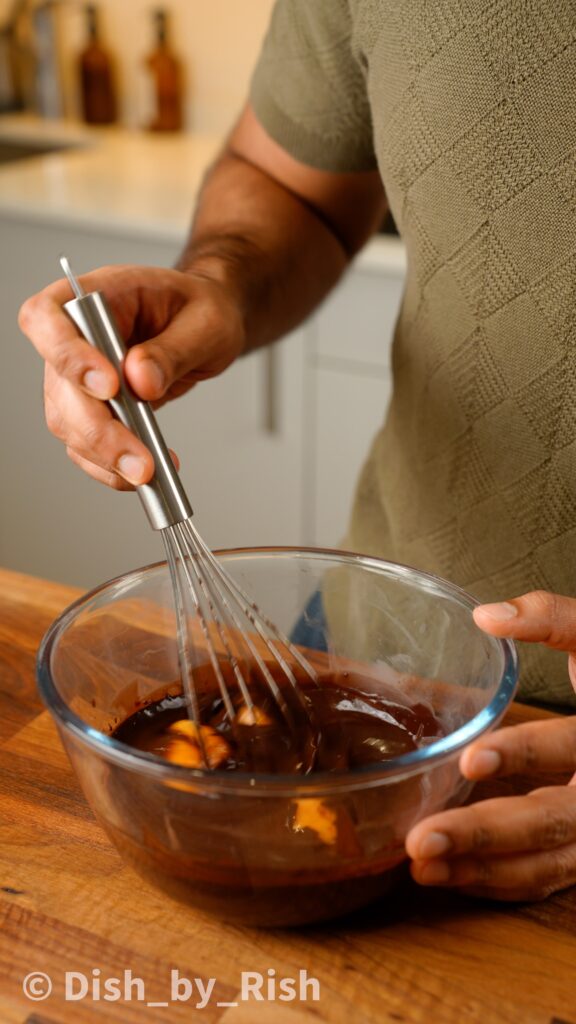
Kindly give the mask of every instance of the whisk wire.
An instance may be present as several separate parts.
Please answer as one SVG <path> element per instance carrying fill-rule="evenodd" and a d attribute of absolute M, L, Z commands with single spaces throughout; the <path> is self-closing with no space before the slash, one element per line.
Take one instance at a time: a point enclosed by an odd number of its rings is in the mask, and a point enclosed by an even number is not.
<path fill-rule="evenodd" d="M 182 684 L 196 730 L 198 746 L 204 768 L 209 765 L 201 728 L 201 717 L 197 691 L 192 684 L 192 668 L 189 653 L 189 648 L 186 640 L 187 634 L 186 611 L 179 582 L 177 561 L 166 530 L 162 532 L 172 584 L 177 621 L 177 632 L 178 654 Z M 194 587 L 191 585 L 191 592 L 199 615 L 199 608 Z"/>
<path fill-rule="evenodd" d="M 253 603 L 237 582 L 224 571 L 217 560 L 195 529 L 192 523 L 188 521 L 187 526 L 196 536 L 197 542 L 202 554 L 222 583 L 233 595 L 242 608 L 245 616 L 254 628 L 284 672 L 304 710 L 308 710 L 306 699 L 299 686 L 291 667 L 276 645 L 275 639 L 285 648 L 315 685 L 319 685 L 317 674 L 311 665 L 298 649 Z M 274 640 L 266 632 L 266 627 L 272 635 Z"/>
<path fill-rule="evenodd" d="M 183 524 L 176 524 L 173 534 L 185 575 L 193 591 L 198 593 L 192 579 L 194 574 L 210 614 L 210 620 L 214 623 L 227 660 L 232 668 L 245 704 L 253 712 L 253 703 L 252 698 L 240 669 L 238 659 L 232 651 L 219 613 L 210 593 L 205 572 L 200 571 L 198 562 L 199 556 L 192 546 L 191 539 L 187 534 Z M 197 607 L 198 615 L 205 638 L 209 656 L 217 678 L 218 684 L 229 719 L 234 720 L 235 710 L 210 635 L 207 616 L 202 612 L 201 603 L 197 598 Z"/>
<path fill-rule="evenodd" d="M 264 627 L 285 647 L 307 675 L 312 682 L 318 684 L 318 677 L 312 666 L 293 643 L 289 639 L 253 602 L 237 582 L 223 570 L 218 561 L 196 530 L 193 523 L 189 521 L 187 525 L 195 534 L 200 549 L 205 558 L 209 560 L 213 569 L 227 587 L 235 592 L 236 598 L 247 608 L 253 609 L 254 615 L 246 612 L 247 617 L 267 645 L 271 645 L 273 641 L 266 634 Z"/>
<path fill-rule="evenodd" d="M 222 572 L 217 561 L 199 536 L 192 523 L 188 522 L 179 524 L 180 538 L 184 537 L 190 545 L 195 544 L 199 548 L 204 567 L 202 579 L 203 585 L 208 592 L 212 591 L 214 596 L 210 609 L 211 614 L 218 615 L 216 609 L 221 606 L 226 612 L 232 624 L 233 634 L 238 644 L 244 645 L 249 656 L 253 659 L 263 676 L 275 699 L 277 706 L 291 729 L 295 728 L 294 720 L 282 692 L 246 627 L 255 626 L 255 616 L 248 613 L 245 603 L 240 601 L 232 588 L 230 578 Z M 254 705 L 245 679 L 237 663 L 237 677 L 243 698 L 253 717 Z M 263 636 L 268 648 L 270 642 Z M 215 575 L 221 583 L 216 584 Z"/>

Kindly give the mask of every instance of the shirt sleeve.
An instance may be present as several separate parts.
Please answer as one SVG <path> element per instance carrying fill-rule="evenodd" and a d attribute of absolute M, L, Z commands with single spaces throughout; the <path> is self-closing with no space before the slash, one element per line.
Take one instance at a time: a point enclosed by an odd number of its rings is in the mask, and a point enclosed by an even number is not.
<path fill-rule="evenodd" d="M 250 100 L 256 116 L 268 134 L 296 159 L 315 168 L 341 172 L 373 170 L 377 165 L 374 153 L 371 115 L 363 69 L 354 52 L 349 0 L 277 0 L 251 84 Z"/>

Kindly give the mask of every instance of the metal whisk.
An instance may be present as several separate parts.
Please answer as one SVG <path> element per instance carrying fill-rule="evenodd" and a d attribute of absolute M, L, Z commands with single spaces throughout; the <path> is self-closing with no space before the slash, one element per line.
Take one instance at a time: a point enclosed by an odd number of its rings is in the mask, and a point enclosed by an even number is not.
<path fill-rule="evenodd" d="M 227 573 L 202 539 L 192 521 L 192 509 L 150 405 L 138 399 L 124 379 L 123 363 L 127 350 L 104 296 L 99 292 L 85 293 L 64 255 L 59 262 L 76 296 L 63 306 L 86 340 L 103 353 L 118 371 L 120 382 L 118 394 L 108 403 L 116 417 L 143 441 L 154 457 L 155 473 L 150 483 L 138 487 L 137 491 L 153 529 L 161 532 L 174 591 L 180 671 L 189 714 L 194 724 L 204 768 L 210 767 L 201 728 L 201 707 L 194 679 L 191 633 L 197 621 L 225 710 L 232 728 L 241 717 L 242 725 L 258 724 L 259 703 L 252 690 L 265 686 L 285 724 L 293 733 L 301 726 L 303 714 L 309 727 L 307 771 L 311 768 L 316 744 L 309 716 L 309 703 L 296 674 L 309 683 L 318 684 L 316 671 L 295 645 L 263 614 L 236 581 Z"/>

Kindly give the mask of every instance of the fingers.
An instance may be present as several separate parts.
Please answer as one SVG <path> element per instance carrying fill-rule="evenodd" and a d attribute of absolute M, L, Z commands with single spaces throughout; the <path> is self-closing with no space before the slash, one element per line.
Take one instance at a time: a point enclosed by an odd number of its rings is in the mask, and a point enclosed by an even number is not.
<path fill-rule="evenodd" d="M 415 881 L 423 885 L 447 886 L 461 890 L 470 895 L 506 901 L 542 900 L 555 892 L 573 885 L 576 881 L 576 843 L 553 851 L 517 855 L 508 857 L 478 859 L 462 858 L 443 865 L 435 861 L 424 865 L 414 862 L 409 868 Z"/>
<path fill-rule="evenodd" d="M 573 686 L 576 691 L 576 599 L 558 595 L 544 591 L 533 591 L 512 600 L 500 603 L 478 606 L 473 613 L 474 620 L 479 627 L 492 635 L 514 639 L 542 643 L 552 648 L 568 652 L 568 673 Z"/>
<path fill-rule="evenodd" d="M 576 599 L 557 595 L 544 591 L 534 591 L 502 603 L 482 605 L 476 608 L 473 613 L 474 620 L 478 626 L 493 635 L 526 641 L 539 642 L 556 649 L 576 652 Z"/>
<path fill-rule="evenodd" d="M 576 882 L 576 785 L 538 789 L 524 797 L 491 800 L 432 816 L 411 829 L 406 841 L 413 876 L 420 884 L 453 886 L 472 895 L 483 895 L 498 899 L 539 899 Z M 462 773 L 470 779 L 534 771 L 576 771 L 576 719 L 564 718 L 503 729 L 472 744 L 459 759 Z M 505 602 L 480 606 L 472 612 L 477 626 L 494 635 L 543 644 L 569 653 L 569 674 L 576 689 L 576 599 L 536 590 Z"/>
<path fill-rule="evenodd" d="M 104 484 L 116 490 L 123 491 L 132 491 L 136 488 L 125 480 L 116 472 L 105 470 L 79 455 L 72 449 L 67 447 L 66 452 L 70 460 L 87 474 L 95 480 Z"/>
<path fill-rule="evenodd" d="M 245 348 L 245 324 L 239 305 L 217 280 L 166 269 L 128 266 L 102 268 L 78 279 L 87 291 L 103 291 L 129 347 L 123 369 L 128 381 L 138 396 L 157 405 L 184 393 L 198 381 L 222 372 Z M 27 301 L 20 311 L 19 324 L 46 362 L 45 395 L 47 420 L 51 431 L 65 443 L 74 462 L 95 478 L 117 487 L 116 474 L 135 485 L 147 482 L 152 477 L 153 463 L 145 447 L 93 401 L 112 398 L 120 385 L 116 372 L 103 355 L 82 339 L 62 307 L 71 296 L 70 284 L 61 279 Z"/>
<path fill-rule="evenodd" d="M 61 306 L 71 298 L 70 287 L 67 281 L 60 281 L 27 301 L 22 307 L 19 314 L 19 327 L 30 339 L 39 353 L 49 364 L 57 374 L 95 398 L 106 399 L 113 397 L 118 389 L 119 381 L 115 370 L 104 356 L 80 336 L 76 328 Z"/>
<path fill-rule="evenodd" d="M 73 296 L 67 279 L 60 279 L 26 301 L 19 312 L 19 325 L 40 354 L 58 375 L 94 397 L 104 399 L 114 397 L 119 385 L 117 373 L 107 359 L 83 338 L 62 307 Z M 135 341 L 134 330 L 137 323 L 145 336 L 152 337 L 169 322 L 187 300 L 187 275 L 159 268 L 111 266 L 80 276 L 79 281 L 87 292 L 103 291 L 117 321 L 121 336 L 126 342 Z M 140 394 L 134 380 L 129 381 L 138 395 L 143 398 L 158 398 L 165 386 L 152 360 L 141 372 L 147 394 Z"/>
<path fill-rule="evenodd" d="M 45 397 L 47 423 L 52 433 L 65 443 L 70 458 L 93 477 L 114 487 L 122 489 L 116 478 L 118 475 L 130 484 L 139 485 L 149 481 L 154 474 L 154 462 L 151 454 L 142 442 L 117 420 L 105 404 L 87 396 L 67 381 L 58 377 L 51 368 L 47 366 Z"/>
<path fill-rule="evenodd" d="M 116 490 L 129 491 L 134 491 L 134 486 L 121 477 L 118 473 L 105 470 L 79 455 L 71 448 L 66 449 L 69 459 L 90 476 L 94 479 Z M 177 470 L 180 468 L 180 462 L 176 453 L 169 449 L 170 454 Z"/>
<path fill-rule="evenodd" d="M 490 895 L 499 899 L 539 899 L 576 881 L 576 790 L 572 787 L 561 786 L 537 790 L 523 797 L 507 797 L 484 801 L 468 807 L 448 810 L 424 820 L 412 829 L 406 840 L 407 853 L 413 860 L 411 871 L 415 880 L 424 885 L 440 885 L 464 888 L 472 894 Z"/>
<path fill-rule="evenodd" d="M 471 744 L 463 753 L 460 760 L 460 769 L 465 777 L 475 780 L 492 776 L 501 776 L 534 772 L 576 772 L 576 715 L 543 721 L 539 721 L 503 728 Z"/>
<path fill-rule="evenodd" d="M 410 856 L 420 860 L 447 854 L 451 857 L 477 853 L 488 854 L 550 849 L 576 841 L 576 788 L 564 786 L 542 788 L 526 796 L 497 798 L 478 802 L 467 807 L 451 809 L 425 819 L 411 830 L 406 845 Z"/>
<path fill-rule="evenodd" d="M 62 307 L 72 296 L 69 282 L 60 279 L 26 302 L 20 311 L 19 324 L 46 362 L 45 383 L 46 418 L 51 432 L 65 443 L 70 459 L 94 478 L 118 489 L 148 482 L 154 471 L 152 457 L 143 444 L 115 419 L 100 401 L 115 396 L 119 385 L 118 375 L 103 355 L 82 338 Z M 115 315 L 122 337 L 132 343 L 139 341 L 138 333 L 153 339 L 148 351 L 145 344 L 135 344 L 130 364 L 134 369 L 130 383 L 138 395 L 157 404 L 172 392 L 182 393 L 193 384 L 171 380 L 171 375 L 185 365 L 194 365 L 202 356 L 201 343 L 190 346 L 190 333 L 182 313 L 198 283 L 191 283 L 188 275 L 160 268 L 108 267 L 83 276 L 79 280 L 87 292 L 103 291 Z"/>
<path fill-rule="evenodd" d="M 167 390 L 189 375 L 191 382 L 213 376 L 225 369 L 244 349 L 246 340 L 243 314 L 238 304 L 220 283 L 206 278 L 160 268 L 128 267 L 108 267 L 80 277 L 80 281 L 88 291 L 99 290 L 104 292 L 117 320 L 121 335 L 131 346 L 125 362 L 125 372 L 131 385 L 139 396 L 152 402 L 161 399 Z M 61 279 L 27 301 L 20 310 L 19 323 L 40 354 L 59 376 L 97 398 L 113 398 L 119 383 L 116 373 L 104 356 L 82 339 L 62 307 L 71 296 L 70 284 Z"/>
<path fill-rule="evenodd" d="M 83 339 L 63 308 L 64 303 L 73 297 L 68 280 L 60 279 L 26 301 L 19 312 L 19 326 L 57 375 L 94 397 L 104 400 L 113 397 L 120 385 L 116 371 L 104 356 Z M 186 302 L 187 275 L 159 268 L 113 266 L 103 268 L 80 277 L 79 281 L 87 292 L 103 291 L 118 323 L 120 334 L 127 343 L 134 340 L 134 328 L 139 324 L 145 336 L 154 336 Z M 150 394 L 139 397 L 158 397 L 161 391 L 154 367 L 152 363 L 141 374 Z"/>

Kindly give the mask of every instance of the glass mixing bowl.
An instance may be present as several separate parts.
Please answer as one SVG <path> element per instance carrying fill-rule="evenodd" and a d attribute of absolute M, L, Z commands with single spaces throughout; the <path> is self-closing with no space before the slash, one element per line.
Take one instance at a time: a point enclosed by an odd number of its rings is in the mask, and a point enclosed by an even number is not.
<path fill-rule="evenodd" d="M 347 660 L 369 677 L 370 686 L 402 704 L 425 703 L 441 722 L 444 736 L 400 757 L 339 772 L 292 776 L 192 770 L 124 745 L 109 734 L 136 709 L 181 690 L 171 583 L 165 562 L 145 567 L 100 586 L 71 605 L 50 627 L 39 651 L 37 667 L 40 692 L 56 722 L 63 743 L 91 808 L 123 856 L 147 879 L 174 896 L 230 920 L 265 926 L 295 925 L 337 916 L 382 897 L 394 883 L 406 856 L 403 842 L 411 826 L 427 815 L 464 802 L 472 788 L 457 769 L 462 748 L 497 725 L 513 697 L 518 671 L 513 643 L 487 636 L 472 621 L 473 598 L 452 584 L 408 567 L 333 550 L 252 549 L 219 553 L 223 565 L 268 616 L 317 658 Z M 326 830 L 314 826 L 323 817 L 336 827 Z"/>

